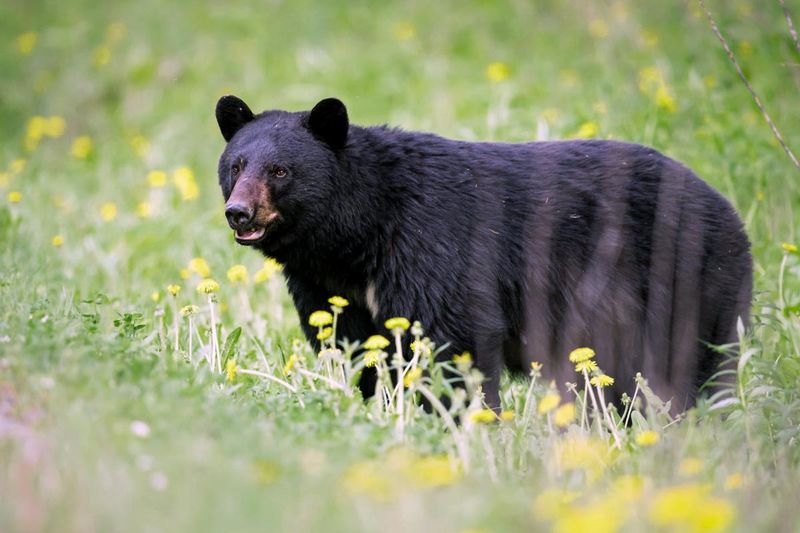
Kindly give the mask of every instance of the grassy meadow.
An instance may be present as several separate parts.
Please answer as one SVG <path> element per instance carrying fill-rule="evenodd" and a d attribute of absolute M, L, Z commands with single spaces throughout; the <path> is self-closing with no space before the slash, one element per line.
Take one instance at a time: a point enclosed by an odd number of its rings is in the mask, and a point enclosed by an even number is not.
<path fill-rule="evenodd" d="M 778 145 L 695 2 L 612 0 L 324 2 L 270 0 L 263 2 L 116 2 L 8 0 L 0 9 L 0 532 L 68 531 L 390 531 L 483 532 L 528 531 L 800 531 L 800 223 L 800 174 Z M 517 141 L 579 137 L 615 138 L 651 145 L 688 165 L 733 202 L 747 224 L 755 260 L 753 327 L 731 351 L 740 355 L 735 387 L 675 419 L 653 398 L 645 409 L 646 381 L 630 384 L 631 403 L 609 408 L 601 398 L 603 379 L 586 351 L 571 354 L 580 367 L 572 396 L 555 396 L 543 368 L 531 368 L 532 381 L 505 379 L 501 420 L 481 408 L 468 355 L 447 364 L 465 376 L 466 392 L 450 390 L 419 327 L 396 321 L 362 347 L 338 342 L 328 319 L 346 320 L 344 301 L 315 316 L 326 349 L 314 354 L 303 335 L 277 266 L 235 243 L 224 219 L 215 165 L 223 144 L 213 113 L 217 97 L 230 92 L 243 98 L 252 108 L 309 109 L 322 97 L 337 96 L 347 104 L 352 122 L 363 125 L 386 123 L 467 140 Z M 800 57 L 778 1 L 708 0 L 721 29 L 789 145 L 800 151 Z M 352 384 L 365 363 L 404 376 L 404 388 L 385 387 L 377 398 L 364 404 Z M 436 417 L 422 412 L 418 395 L 453 395 L 452 411 Z M 412 361 L 400 366 L 393 347 L 401 334 L 417 337 Z M 790 0 L 786 7 L 800 18 L 800 1 Z"/>

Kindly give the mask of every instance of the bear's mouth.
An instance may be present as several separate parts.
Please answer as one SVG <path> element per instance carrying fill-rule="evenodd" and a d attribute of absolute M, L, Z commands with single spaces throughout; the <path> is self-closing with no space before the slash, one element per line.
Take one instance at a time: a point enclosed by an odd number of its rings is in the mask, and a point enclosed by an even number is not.
<path fill-rule="evenodd" d="M 263 238 L 266 232 L 266 227 L 256 227 L 245 230 L 235 230 L 235 239 L 241 244 L 252 244 L 257 242 Z"/>
<path fill-rule="evenodd" d="M 252 245 L 264 240 L 270 229 L 275 226 L 279 217 L 277 212 L 271 212 L 268 216 L 261 220 L 257 220 L 255 225 L 244 228 L 236 229 L 234 232 L 235 239 L 239 244 L 248 245 Z"/>

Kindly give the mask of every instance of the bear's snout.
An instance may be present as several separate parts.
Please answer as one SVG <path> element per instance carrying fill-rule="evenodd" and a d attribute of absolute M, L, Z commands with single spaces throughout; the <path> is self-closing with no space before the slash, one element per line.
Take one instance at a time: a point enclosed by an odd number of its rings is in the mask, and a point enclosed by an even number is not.
<path fill-rule="evenodd" d="M 225 215 L 229 225 L 232 229 L 236 230 L 244 228 L 250 224 L 254 215 L 254 210 L 251 206 L 238 202 L 228 202 L 225 207 Z"/>

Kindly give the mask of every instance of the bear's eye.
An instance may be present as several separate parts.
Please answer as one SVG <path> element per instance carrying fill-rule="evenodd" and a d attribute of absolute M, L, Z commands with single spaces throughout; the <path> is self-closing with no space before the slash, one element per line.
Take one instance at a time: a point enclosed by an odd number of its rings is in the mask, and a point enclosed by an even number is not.
<path fill-rule="evenodd" d="M 275 166 L 273 170 L 273 173 L 275 177 L 282 178 L 286 176 L 288 171 L 284 168 L 279 166 Z"/>
<path fill-rule="evenodd" d="M 238 175 L 241 169 L 240 164 L 237 162 L 232 165 L 231 169 L 231 173 L 234 177 Z"/>

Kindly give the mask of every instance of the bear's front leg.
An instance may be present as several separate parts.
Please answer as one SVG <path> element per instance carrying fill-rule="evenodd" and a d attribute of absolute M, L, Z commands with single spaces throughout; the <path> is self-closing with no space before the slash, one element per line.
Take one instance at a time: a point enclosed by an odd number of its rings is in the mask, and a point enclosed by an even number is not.
<path fill-rule="evenodd" d="M 483 375 L 482 389 L 484 396 L 484 401 L 488 407 L 499 414 L 501 408 L 501 404 L 499 392 L 500 388 L 500 378 L 503 366 L 503 351 L 504 339 L 496 335 L 478 333 L 475 343 L 474 365 Z"/>
<path fill-rule="evenodd" d="M 303 277 L 285 271 L 288 289 L 293 299 L 305 336 L 317 352 L 320 348 L 320 342 L 316 337 L 318 329 L 308 323 L 308 316 L 315 311 L 330 309 L 329 299 L 332 295 L 318 284 Z M 371 316 L 369 311 L 351 302 L 339 318 L 337 322 L 337 339 L 352 342 L 361 342 L 379 331 Z M 359 388 L 364 398 L 371 397 L 374 393 L 377 376 L 374 368 L 365 368 L 362 372 L 359 382 Z"/>

